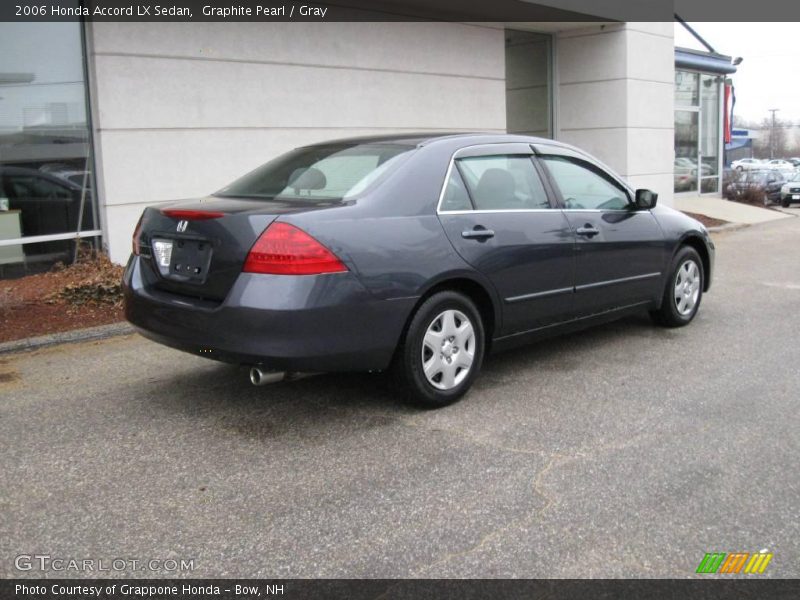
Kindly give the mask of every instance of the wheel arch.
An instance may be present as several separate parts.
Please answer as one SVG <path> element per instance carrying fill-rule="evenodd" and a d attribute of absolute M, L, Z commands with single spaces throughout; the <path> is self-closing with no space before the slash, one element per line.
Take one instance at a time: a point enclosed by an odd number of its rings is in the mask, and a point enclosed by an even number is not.
<path fill-rule="evenodd" d="M 701 259 L 703 268 L 703 292 L 708 292 L 711 280 L 709 275 L 711 270 L 710 255 L 706 243 L 700 235 L 694 233 L 690 233 L 683 237 L 673 253 L 672 257 L 673 259 L 682 246 L 689 246 L 696 250 Z"/>
<path fill-rule="evenodd" d="M 486 354 L 489 350 L 494 333 L 500 329 L 502 317 L 497 299 L 493 295 L 488 284 L 480 281 L 475 278 L 463 273 L 457 273 L 437 279 L 426 286 L 407 317 L 401 336 L 405 336 L 411 321 L 419 308 L 427 299 L 436 293 L 443 291 L 454 291 L 462 293 L 475 303 L 482 318 L 486 340 Z"/>

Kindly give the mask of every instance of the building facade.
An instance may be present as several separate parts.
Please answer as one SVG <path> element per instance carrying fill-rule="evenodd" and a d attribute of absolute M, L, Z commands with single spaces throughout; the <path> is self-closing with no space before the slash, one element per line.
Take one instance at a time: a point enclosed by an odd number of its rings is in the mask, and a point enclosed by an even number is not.
<path fill-rule="evenodd" d="M 701 107 L 677 105 L 673 23 L 459 23 L 437 22 L 360 23 L 0 23 L 0 237 L 0 275 L 68 256 L 78 236 L 102 244 L 116 263 L 128 260 L 132 232 L 143 207 L 210 193 L 283 151 L 302 144 L 353 135 L 415 131 L 459 131 L 522 132 L 566 141 L 595 155 L 636 186 L 654 189 L 664 204 L 672 203 L 677 134 Z M 685 137 L 681 132 L 681 156 L 691 156 Z M 716 101 L 702 91 L 698 101 Z M 689 89 L 681 77 L 680 90 Z"/>

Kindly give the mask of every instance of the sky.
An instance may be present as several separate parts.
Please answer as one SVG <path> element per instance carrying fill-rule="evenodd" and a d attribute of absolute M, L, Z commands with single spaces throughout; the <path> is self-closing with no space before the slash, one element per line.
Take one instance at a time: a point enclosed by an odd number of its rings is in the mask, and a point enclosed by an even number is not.
<path fill-rule="evenodd" d="M 735 115 L 749 121 L 759 121 L 770 116 L 768 109 L 778 108 L 777 118 L 800 123 L 800 78 L 797 74 L 800 69 L 800 31 L 797 23 L 708 23 L 689 23 L 717 52 L 734 57 L 742 57 L 743 60 L 732 77 L 736 95 Z M 675 45 L 694 49 L 705 50 L 685 29 L 680 23 L 675 23 Z"/>

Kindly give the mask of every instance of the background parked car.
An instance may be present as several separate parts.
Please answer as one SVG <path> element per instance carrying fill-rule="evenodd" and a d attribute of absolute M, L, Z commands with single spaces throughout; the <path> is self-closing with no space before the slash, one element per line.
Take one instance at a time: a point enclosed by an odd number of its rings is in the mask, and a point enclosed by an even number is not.
<path fill-rule="evenodd" d="M 78 231 L 78 223 L 82 193 L 82 186 L 64 177 L 51 173 L 29 168 L 0 166 L 0 195 L 9 199 L 9 210 L 20 210 L 20 226 L 23 236 L 36 236 Z M 74 246 L 73 242 L 66 240 L 26 244 L 23 248 L 28 260 L 35 256 L 48 256 L 62 260 L 70 260 Z M 84 209 L 82 215 L 82 230 L 93 229 L 93 218 L 91 193 L 88 189 L 84 195 Z"/>
<path fill-rule="evenodd" d="M 773 159 L 768 161 L 764 164 L 764 168 L 769 169 L 777 170 L 786 173 L 791 173 L 795 171 L 795 165 L 787 160 L 781 159 Z"/>
<path fill-rule="evenodd" d="M 696 163 L 692 163 L 689 159 L 679 157 L 674 159 L 674 191 L 685 191 L 696 187 Z"/>
<path fill-rule="evenodd" d="M 763 165 L 761 160 L 753 158 L 744 158 L 732 162 L 731 167 L 735 170 L 739 171 L 743 171 L 757 169 L 762 169 Z"/>
<path fill-rule="evenodd" d="M 800 203 L 800 172 L 796 172 L 782 185 L 780 194 L 781 206 L 788 207 L 793 203 Z"/>
<path fill-rule="evenodd" d="M 725 190 L 725 197 L 729 199 L 747 203 L 768 205 L 770 203 L 778 203 L 781 198 L 781 188 L 785 182 L 784 175 L 779 170 L 757 170 L 746 171 L 740 174 L 739 178 L 728 185 Z"/>

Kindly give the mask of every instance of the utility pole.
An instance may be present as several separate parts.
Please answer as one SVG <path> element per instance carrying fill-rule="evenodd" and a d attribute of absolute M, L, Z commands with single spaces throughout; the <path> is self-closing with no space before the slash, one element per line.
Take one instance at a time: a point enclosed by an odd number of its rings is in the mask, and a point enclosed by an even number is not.
<path fill-rule="evenodd" d="M 770 159 L 774 159 L 775 143 L 775 136 L 776 118 L 775 113 L 781 109 L 774 108 L 772 109 L 768 109 L 772 116 L 772 120 L 770 134 Z"/>

